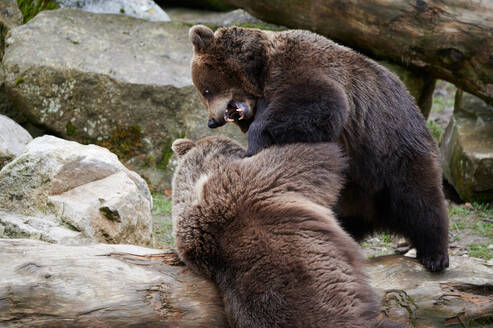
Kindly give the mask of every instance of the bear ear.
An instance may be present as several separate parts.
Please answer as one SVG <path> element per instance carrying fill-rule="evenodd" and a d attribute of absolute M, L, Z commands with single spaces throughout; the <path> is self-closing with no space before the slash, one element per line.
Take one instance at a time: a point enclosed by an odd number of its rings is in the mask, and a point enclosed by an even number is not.
<path fill-rule="evenodd" d="M 197 145 L 191 140 L 189 139 L 177 139 L 173 142 L 172 146 L 172 150 L 179 158 L 185 154 L 191 149 Z"/>
<path fill-rule="evenodd" d="M 189 31 L 189 38 L 193 45 L 196 52 L 201 53 L 205 52 L 214 42 L 214 35 L 213 31 L 209 28 L 203 25 L 197 25 L 192 27 Z"/>

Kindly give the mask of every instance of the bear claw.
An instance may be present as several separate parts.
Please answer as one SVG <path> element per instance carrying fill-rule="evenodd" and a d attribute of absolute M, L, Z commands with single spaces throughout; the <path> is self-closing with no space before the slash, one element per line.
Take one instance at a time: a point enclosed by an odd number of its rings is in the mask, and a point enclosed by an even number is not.
<path fill-rule="evenodd" d="M 448 254 L 438 254 L 434 255 L 427 255 L 419 257 L 419 260 L 424 267 L 429 270 L 433 272 L 436 272 L 441 271 L 449 267 L 449 258 Z"/>

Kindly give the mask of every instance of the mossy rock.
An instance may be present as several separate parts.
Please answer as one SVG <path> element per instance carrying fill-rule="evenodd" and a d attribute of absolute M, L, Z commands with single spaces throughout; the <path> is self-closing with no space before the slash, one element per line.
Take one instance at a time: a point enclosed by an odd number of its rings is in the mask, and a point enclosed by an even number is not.
<path fill-rule="evenodd" d="M 488 202 L 493 200 L 493 107 L 486 104 L 478 98 L 459 90 L 456 99 L 454 114 L 441 140 L 442 165 L 444 176 L 454 187 L 461 198 L 466 201 Z"/>
<path fill-rule="evenodd" d="M 238 9 L 224 13 L 220 12 L 199 10 L 187 8 L 172 8 L 167 11 L 172 20 L 186 23 L 190 26 L 197 24 L 203 24 L 214 30 L 220 27 L 239 26 L 239 27 L 254 28 L 264 30 L 280 31 L 288 29 L 285 27 L 267 23 L 253 16 L 247 12 L 241 9 Z"/>
<path fill-rule="evenodd" d="M 44 127 L 55 135 L 82 143 L 94 143 L 110 149 L 130 168 L 140 174 L 158 190 L 169 189 L 174 163 L 170 146 L 174 139 L 184 136 L 195 139 L 213 134 L 226 135 L 246 144 L 246 137 L 237 127 L 230 124 L 220 129 L 212 130 L 207 127 L 208 115 L 191 80 L 190 66 L 192 47 L 188 38 L 189 25 L 179 22 L 152 22 L 121 15 L 95 14 L 73 9 L 59 9 L 39 13 L 33 20 L 12 30 L 4 59 L 6 87 L 8 95 L 34 125 Z M 73 27 L 77 27 L 77 33 L 73 33 Z"/>
<path fill-rule="evenodd" d="M 228 1 L 222 0 L 168 0 L 164 1 L 156 1 L 157 3 L 168 7 L 169 6 L 187 7 L 192 8 L 209 10 L 224 11 L 228 11 L 237 8 L 229 3 Z"/>

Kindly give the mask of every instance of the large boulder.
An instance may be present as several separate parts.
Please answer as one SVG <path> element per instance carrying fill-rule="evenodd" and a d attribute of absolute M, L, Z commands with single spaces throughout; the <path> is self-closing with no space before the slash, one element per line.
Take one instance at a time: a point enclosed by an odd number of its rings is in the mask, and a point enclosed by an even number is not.
<path fill-rule="evenodd" d="M 214 131 L 207 127 L 207 114 L 191 81 L 190 66 L 192 47 L 188 39 L 189 25 L 178 22 L 151 22 L 121 15 L 97 14 L 71 9 L 61 9 L 40 13 L 28 23 L 12 30 L 7 41 L 8 46 L 3 61 L 5 67 L 7 93 L 34 123 L 45 127 L 62 137 L 85 143 L 97 143 L 107 147 L 118 155 L 127 165 L 136 170 L 155 186 L 162 188 L 168 186 L 172 172 L 171 143 L 175 138 L 185 136 L 195 139 L 210 134 L 225 134 L 245 143 L 247 138 L 232 124 Z"/>
<path fill-rule="evenodd" d="M 26 146 L 32 139 L 31 135 L 23 128 L 11 119 L 5 116 L 0 114 L 0 169 L 6 164 L 10 161 L 21 154 L 25 150 Z"/>
<path fill-rule="evenodd" d="M 80 232 L 86 237 L 99 242 L 112 243 L 126 243 L 146 245 L 151 244 L 152 220 L 151 215 L 152 199 L 146 183 L 138 174 L 129 170 L 119 162 L 117 156 L 106 149 L 95 145 L 84 145 L 50 136 L 44 136 L 35 139 L 27 145 L 25 152 L 7 165 L 0 172 L 0 208 L 25 215 L 41 217 Z"/>
<path fill-rule="evenodd" d="M 153 1 L 151 0 L 135 0 L 131 1 L 123 0 L 113 0 L 109 1 L 105 0 L 58 0 L 57 3 L 63 8 L 75 8 L 95 13 L 100 13 L 123 14 L 138 18 L 147 19 L 153 21 L 169 21 L 170 19 L 166 12 Z"/>
<path fill-rule="evenodd" d="M 493 201 L 493 106 L 489 106 L 482 100 L 468 93 L 458 90 L 455 103 L 454 113 L 442 138 L 440 147 L 443 172 L 446 179 L 457 191 L 461 199 L 469 201 Z"/>

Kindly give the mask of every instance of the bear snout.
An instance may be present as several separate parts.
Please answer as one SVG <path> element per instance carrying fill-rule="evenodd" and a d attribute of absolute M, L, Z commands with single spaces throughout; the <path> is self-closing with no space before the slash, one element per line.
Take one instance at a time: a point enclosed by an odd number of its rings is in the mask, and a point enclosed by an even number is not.
<path fill-rule="evenodd" d="M 225 124 L 225 122 L 220 122 L 215 119 L 216 118 L 212 118 L 210 119 L 209 119 L 208 123 L 208 127 L 213 129 L 214 128 L 220 127 L 221 126 Z"/>

